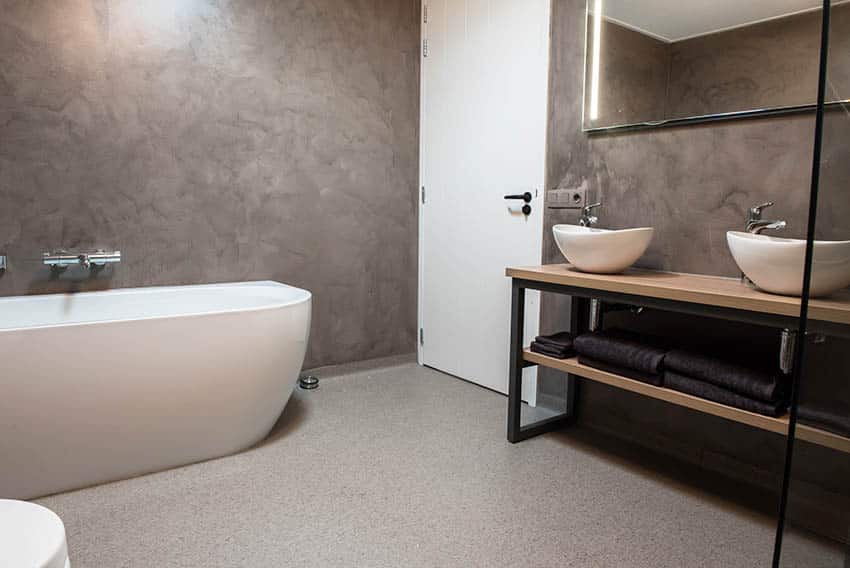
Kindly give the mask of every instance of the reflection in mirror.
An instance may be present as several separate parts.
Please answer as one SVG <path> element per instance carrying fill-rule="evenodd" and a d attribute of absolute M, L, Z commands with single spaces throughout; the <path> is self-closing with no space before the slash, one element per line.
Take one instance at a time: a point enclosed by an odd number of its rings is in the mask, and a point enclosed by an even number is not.
<path fill-rule="evenodd" d="M 591 130 L 751 111 L 812 106 L 816 102 L 822 1 L 818 0 L 696 0 L 685 2 L 678 0 L 588 0 L 587 21 L 584 129 Z M 850 83 L 850 2 L 841 2 L 832 8 L 833 31 L 846 44 L 829 63 L 833 81 Z M 847 85 L 833 85 L 833 93 L 847 92 Z"/>

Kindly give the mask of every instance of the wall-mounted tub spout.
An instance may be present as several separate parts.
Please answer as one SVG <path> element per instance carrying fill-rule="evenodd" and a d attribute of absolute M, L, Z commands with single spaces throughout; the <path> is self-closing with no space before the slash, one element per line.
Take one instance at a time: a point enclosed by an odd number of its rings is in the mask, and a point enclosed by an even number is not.
<path fill-rule="evenodd" d="M 102 250 L 98 250 L 93 252 L 70 252 L 63 249 L 57 251 L 44 253 L 42 261 L 44 265 L 50 266 L 54 272 L 62 272 L 70 266 L 79 265 L 86 269 L 95 268 L 99 269 L 104 267 L 108 264 L 116 264 L 121 262 L 121 252 L 117 251 L 107 252 Z"/>

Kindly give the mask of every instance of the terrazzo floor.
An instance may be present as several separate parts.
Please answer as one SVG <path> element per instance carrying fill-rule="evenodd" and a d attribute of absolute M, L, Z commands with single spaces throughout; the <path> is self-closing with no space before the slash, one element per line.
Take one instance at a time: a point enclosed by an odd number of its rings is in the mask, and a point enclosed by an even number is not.
<path fill-rule="evenodd" d="M 233 456 L 38 500 L 64 518 L 73 568 L 136 567 L 279 567 L 287 566 L 462 567 L 557 567 L 580 566 L 647 567 L 749 567 L 770 565 L 775 523 L 770 516 L 687 481 L 688 474 L 675 475 L 609 448 L 617 446 L 576 430 L 544 435 L 513 446 L 505 440 L 505 397 L 411 362 L 406 358 L 323 371 L 319 390 L 296 392 L 270 438 L 250 450 Z M 843 555 L 827 543 L 802 536 L 793 536 L 783 566 L 843 566 Z"/>

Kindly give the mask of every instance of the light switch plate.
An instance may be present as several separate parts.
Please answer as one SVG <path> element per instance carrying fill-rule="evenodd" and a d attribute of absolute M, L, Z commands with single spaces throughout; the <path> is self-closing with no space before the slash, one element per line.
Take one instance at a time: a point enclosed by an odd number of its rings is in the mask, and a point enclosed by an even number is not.
<path fill-rule="evenodd" d="M 579 188 L 575 189 L 555 189 L 547 191 L 547 205 L 549 208 L 572 209 L 582 209 L 587 203 L 587 192 L 586 188 Z"/>

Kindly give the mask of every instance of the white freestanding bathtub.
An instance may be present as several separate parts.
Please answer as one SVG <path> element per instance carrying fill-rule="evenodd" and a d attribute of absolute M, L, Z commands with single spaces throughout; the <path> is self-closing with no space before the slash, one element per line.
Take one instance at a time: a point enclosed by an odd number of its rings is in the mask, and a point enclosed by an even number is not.
<path fill-rule="evenodd" d="M 128 289 L 78 294 L 0 298 L 0 498 L 26 499 L 138 475 L 237 452 L 254 444 L 267 435 L 284 408 L 296 384 L 306 350 L 311 316 L 311 293 L 275 282 Z"/>

